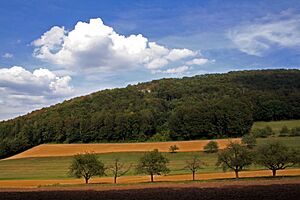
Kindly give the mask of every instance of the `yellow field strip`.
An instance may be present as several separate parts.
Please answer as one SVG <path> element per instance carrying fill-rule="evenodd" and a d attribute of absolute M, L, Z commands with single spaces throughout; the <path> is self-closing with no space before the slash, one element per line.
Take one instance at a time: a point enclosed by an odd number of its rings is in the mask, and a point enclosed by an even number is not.
<path fill-rule="evenodd" d="M 179 147 L 178 152 L 202 151 L 204 147 L 210 140 L 196 140 L 192 141 L 160 142 L 134 143 L 114 143 L 92 144 L 43 144 L 32 148 L 26 151 L 8 158 L 6 159 L 13 159 L 33 157 L 48 157 L 67 156 L 71 156 L 80 153 L 88 152 L 101 153 L 124 152 L 137 152 L 150 151 L 154 149 L 157 149 L 162 152 L 168 152 L 171 145 L 175 145 Z M 221 139 L 215 140 L 218 144 L 220 149 L 225 148 L 229 143 L 234 141 L 238 142 L 241 140 L 238 138 L 234 139 Z"/>

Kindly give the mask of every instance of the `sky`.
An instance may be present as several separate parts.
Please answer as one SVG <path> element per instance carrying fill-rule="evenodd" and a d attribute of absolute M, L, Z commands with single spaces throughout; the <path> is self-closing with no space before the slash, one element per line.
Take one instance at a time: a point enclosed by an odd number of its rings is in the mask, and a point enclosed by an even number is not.
<path fill-rule="evenodd" d="M 230 0 L 226 1 L 220 0 L 191 0 L 179 1 L 173 0 L 157 1 L 111 0 L 107 1 L 89 0 L 9 0 L 0 2 L 0 120 L 6 120 L 74 97 L 109 88 L 124 87 L 128 85 L 163 78 L 177 78 L 209 73 L 222 73 L 235 70 L 268 69 L 289 68 L 300 69 L 300 0 L 294 0 L 285 1 L 279 0 Z"/>

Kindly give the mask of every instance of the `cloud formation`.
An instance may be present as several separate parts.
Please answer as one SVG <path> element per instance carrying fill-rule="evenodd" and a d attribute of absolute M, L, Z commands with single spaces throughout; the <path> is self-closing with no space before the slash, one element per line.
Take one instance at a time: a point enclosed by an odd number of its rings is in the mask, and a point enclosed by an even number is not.
<path fill-rule="evenodd" d="M 88 23 L 82 22 L 78 22 L 73 30 L 67 32 L 64 27 L 55 26 L 45 33 L 38 39 L 32 43 L 35 47 L 33 55 L 37 58 L 48 61 L 52 63 L 60 66 L 69 70 L 78 69 L 88 72 L 95 71 L 95 69 L 102 72 L 105 72 L 122 69 L 128 69 L 141 66 L 151 70 L 163 68 L 171 64 L 184 63 L 187 59 L 196 58 L 201 59 L 198 52 L 183 48 L 184 49 L 170 49 L 154 42 L 150 42 L 147 38 L 140 34 L 127 36 L 122 35 L 115 32 L 112 27 L 105 25 L 101 19 L 97 18 L 98 19 L 91 19 Z"/>
<path fill-rule="evenodd" d="M 60 77 L 56 75 L 52 72 L 47 69 L 37 69 L 31 72 L 19 66 L 14 66 L 10 68 L 0 68 L 0 94 L 1 92 L 0 101 L 0 120 L 12 117 L 17 115 L 43 106 L 47 106 L 50 104 L 55 103 L 61 98 L 70 96 L 73 92 L 73 88 L 70 85 L 71 77 L 65 76 Z"/>
<path fill-rule="evenodd" d="M 209 60 L 205 58 L 196 58 L 192 60 L 191 60 L 185 63 L 188 65 L 203 65 L 209 62 Z"/>
<path fill-rule="evenodd" d="M 47 69 L 42 69 L 44 68 L 37 69 L 32 72 L 28 71 L 22 67 L 18 66 L 14 66 L 10 68 L 0 68 L 0 87 L 11 89 L 15 91 L 24 91 L 22 92 L 33 91 L 45 95 L 49 95 L 66 96 L 71 93 L 73 89 L 69 84 L 72 78 L 69 76 L 58 77 L 52 72 Z"/>
<path fill-rule="evenodd" d="M 300 47 L 300 15 L 293 15 L 289 13 L 284 12 L 275 17 L 273 16 L 262 19 L 258 22 L 249 24 L 244 26 L 237 27 L 228 32 L 228 36 L 240 51 L 244 52 L 250 55 L 261 56 L 263 55 L 263 53 L 271 49 L 271 47 L 276 46 L 287 48 Z"/>
<path fill-rule="evenodd" d="M 176 67 L 177 68 L 172 68 L 165 70 L 160 71 L 161 73 L 170 74 L 182 74 L 186 72 L 191 68 L 185 65 L 184 66 Z"/>
<path fill-rule="evenodd" d="M 1 56 L 4 58 L 13 58 L 13 54 L 9 53 L 6 53 Z"/>

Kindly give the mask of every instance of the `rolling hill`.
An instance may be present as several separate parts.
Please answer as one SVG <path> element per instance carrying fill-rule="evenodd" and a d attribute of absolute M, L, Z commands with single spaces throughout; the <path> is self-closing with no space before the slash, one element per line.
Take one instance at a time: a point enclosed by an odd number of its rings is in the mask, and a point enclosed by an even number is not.
<path fill-rule="evenodd" d="M 41 109 L 20 117 L 11 120 L 0 122 L 0 158 L 8 157 L 37 145 L 47 143 L 131 142 L 138 141 L 152 141 L 189 140 L 207 138 L 228 138 L 241 136 L 249 132 L 254 121 L 262 121 L 296 119 L 300 119 L 300 70 L 285 70 L 260 70 L 231 72 L 224 74 L 218 74 L 200 75 L 192 77 L 186 77 L 179 79 L 163 79 L 135 85 L 129 85 L 123 88 L 99 91 L 86 96 L 78 97 L 50 107 Z"/>

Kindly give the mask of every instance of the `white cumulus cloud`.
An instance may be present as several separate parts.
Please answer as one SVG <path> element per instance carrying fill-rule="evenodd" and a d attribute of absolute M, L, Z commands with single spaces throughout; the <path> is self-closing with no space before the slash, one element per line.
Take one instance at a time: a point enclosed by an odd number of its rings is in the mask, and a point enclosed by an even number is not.
<path fill-rule="evenodd" d="M 1 95 L 0 98 L 0 120 L 9 118 L 14 117 L 21 114 L 24 114 L 29 111 L 61 101 L 61 99 L 69 96 L 73 94 L 73 88 L 70 84 L 71 78 L 70 76 L 58 76 L 54 73 L 46 69 L 41 68 L 37 69 L 32 72 L 27 70 L 22 67 L 18 66 L 14 66 L 10 68 L 0 68 L 0 91 Z"/>
<path fill-rule="evenodd" d="M 47 94 L 49 95 L 54 94 L 65 96 L 69 95 L 73 89 L 69 84 L 72 78 L 68 76 L 58 77 L 52 72 L 47 69 L 42 69 L 42 68 L 34 70 L 32 73 L 22 67 L 18 66 L 14 66 L 10 68 L 0 68 L 0 87 L 16 90 L 23 91 L 30 91 L 38 93 Z"/>
<path fill-rule="evenodd" d="M 38 58 L 60 66 L 69 70 L 78 69 L 88 72 L 94 72 L 96 68 L 100 71 L 105 72 L 121 69 L 127 69 L 142 66 L 152 70 L 166 67 L 170 64 L 174 64 L 174 62 L 185 62 L 185 59 L 192 58 L 199 56 L 197 52 L 187 49 L 171 49 L 153 42 L 151 42 L 141 34 L 126 36 L 116 33 L 112 27 L 105 25 L 101 19 L 97 18 L 98 19 L 91 19 L 88 23 L 84 22 L 78 22 L 75 26 L 73 30 L 67 31 L 62 27 L 55 26 L 45 33 L 38 39 L 32 42 L 35 47 L 33 55 Z"/>

